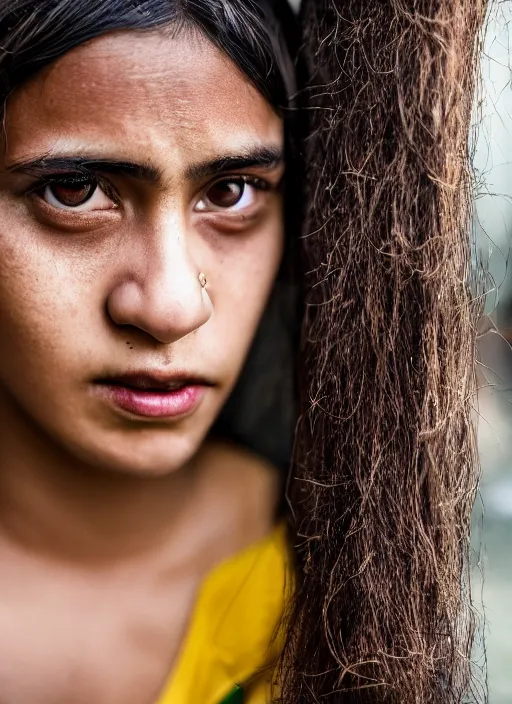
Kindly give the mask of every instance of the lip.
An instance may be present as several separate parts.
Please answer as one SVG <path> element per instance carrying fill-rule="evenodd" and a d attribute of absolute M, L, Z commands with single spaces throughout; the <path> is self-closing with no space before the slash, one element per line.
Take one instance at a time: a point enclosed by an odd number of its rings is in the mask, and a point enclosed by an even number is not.
<path fill-rule="evenodd" d="M 207 389 L 212 384 L 203 379 L 185 374 L 174 375 L 135 373 L 103 379 L 96 382 L 96 391 L 118 408 L 136 416 L 150 418 L 179 418 L 189 415 L 195 411 L 203 399 Z"/>

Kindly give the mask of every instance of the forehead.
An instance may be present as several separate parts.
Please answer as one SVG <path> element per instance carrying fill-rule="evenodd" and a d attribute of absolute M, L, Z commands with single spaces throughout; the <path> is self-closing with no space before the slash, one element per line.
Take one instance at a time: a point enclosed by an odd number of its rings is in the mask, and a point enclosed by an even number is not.
<path fill-rule="evenodd" d="M 199 33 L 184 33 L 171 37 L 162 32 L 119 32 L 96 39 L 71 51 L 15 92 L 8 102 L 5 121 L 7 161 L 16 161 L 37 152 L 50 153 L 64 149 L 87 150 L 93 145 L 96 153 L 120 154 L 124 157 L 188 161 L 251 145 L 282 142 L 282 123 L 271 107 L 230 59 Z"/>

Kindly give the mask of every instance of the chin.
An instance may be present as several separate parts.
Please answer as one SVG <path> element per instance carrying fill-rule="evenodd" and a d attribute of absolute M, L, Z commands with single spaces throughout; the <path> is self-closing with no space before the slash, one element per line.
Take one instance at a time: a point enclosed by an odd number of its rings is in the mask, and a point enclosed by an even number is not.
<path fill-rule="evenodd" d="M 117 432 L 113 438 L 111 433 L 103 442 L 98 438 L 88 446 L 82 441 L 79 447 L 75 446 L 69 448 L 77 458 L 87 466 L 101 471 L 140 477 L 163 477 L 183 469 L 196 455 L 203 443 L 206 433 L 177 432 L 173 430 L 160 431 L 148 430 L 140 434 Z"/>

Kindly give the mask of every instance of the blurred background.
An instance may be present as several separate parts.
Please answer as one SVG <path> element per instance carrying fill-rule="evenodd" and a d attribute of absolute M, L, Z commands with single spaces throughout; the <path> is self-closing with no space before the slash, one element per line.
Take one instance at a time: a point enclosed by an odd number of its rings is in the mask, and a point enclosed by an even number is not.
<path fill-rule="evenodd" d="M 480 340 L 480 376 L 478 438 L 482 472 L 480 496 L 475 509 L 473 540 L 475 563 L 475 599 L 485 637 L 490 704 L 512 704 L 512 349 L 509 343 L 512 339 L 512 271 L 510 267 L 512 224 L 512 0 L 496 1 L 491 4 L 486 32 L 482 64 L 482 87 L 475 106 L 474 161 L 478 184 L 474 229 L 478 254 L 489 271 L 486 292 L 487 331 Z"/>

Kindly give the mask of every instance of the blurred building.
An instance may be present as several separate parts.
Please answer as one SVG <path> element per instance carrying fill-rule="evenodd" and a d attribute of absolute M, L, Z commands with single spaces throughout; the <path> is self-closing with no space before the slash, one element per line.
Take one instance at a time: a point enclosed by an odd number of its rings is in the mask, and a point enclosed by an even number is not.
<path fill-rule="evenodd" d="M 483 337 L 480 344 L 481 353 L 478 433 L 482 475 L 481 495 L 475 509 L 475 527 L 473 541 L 476 555 L 474 596 L 481 615 L 486 640 L 489 704 L 512 704 L 512 610 L 510 604 L 512 593 L 512 347 L 512 268 L 510 264 L 512 225 L 512 28 L 512 0 L 491 4 L 482 59 L 482 84 L 475 108 L 475 166 L 477 178 L 477 190 L 475 228 L 477 249 L 484 264 L 488 267 L 486 309 L 494 328 Z"/>

